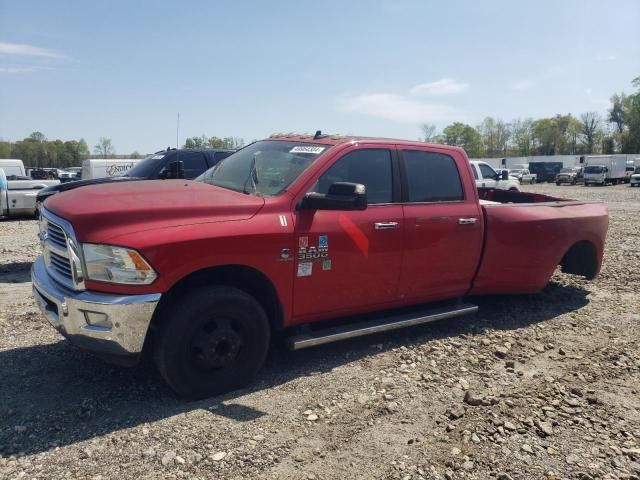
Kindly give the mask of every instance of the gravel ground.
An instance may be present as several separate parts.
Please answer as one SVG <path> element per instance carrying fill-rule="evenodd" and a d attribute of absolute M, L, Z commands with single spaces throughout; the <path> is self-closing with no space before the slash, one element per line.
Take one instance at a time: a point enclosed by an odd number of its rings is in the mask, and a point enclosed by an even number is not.
<path fill-rule="evenodd" d="M 481 309 L 477 315 L 299 352 L 275 348 L 253 387 L 209 400 L 189 403 L 177 400 L 147 363 L 131 369 L 110 366 L 72 346 L 46 325 L 31 299 L 28 269 L 39 250 L 34 220 L 0 222 L 0 478 L 86 478 L 91 479 L 154 478 L 439 479 L 640 478 L 640 221 L 640 190 L 624 186 L 595 188 L 536 185 L 525 189 L 570 198 L 604 200 L 609 204 L 611 219 L 603 271 L 594 283 L 558 274 L 540 295 L 478 298 Z"/>

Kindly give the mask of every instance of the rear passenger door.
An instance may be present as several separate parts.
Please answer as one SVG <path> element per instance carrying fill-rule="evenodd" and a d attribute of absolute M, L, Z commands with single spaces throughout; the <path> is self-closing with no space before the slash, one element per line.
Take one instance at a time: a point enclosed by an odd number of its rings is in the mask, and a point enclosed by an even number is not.
<path fill-rule="evenodd" d="M 476 196 L 466 190 L 459 170 L 467 161 L 461 156 L 456 160 L 452 155 L 435 151 L 412 149 L 399 149 L 403 176 L 403 202 L 405 245 L 399 288 L 399 297 L 416 301 L 426 301 L 463 295 L 468 290 L 479 261 L 483 239 L 481 212 Z M 467 190 L 473 187 L 471 182 L 466 182 Z"/>

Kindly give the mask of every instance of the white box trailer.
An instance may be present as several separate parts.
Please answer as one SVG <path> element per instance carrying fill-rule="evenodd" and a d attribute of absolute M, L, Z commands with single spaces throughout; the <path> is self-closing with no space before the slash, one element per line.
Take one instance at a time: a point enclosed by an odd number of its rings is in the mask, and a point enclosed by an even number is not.
<path fill-rule="evenodd" d="M 83 161 L 82 166 L 82 179 L 92 179 L 97 178 L 121 176 L 123 175 L 142 159 L 88 159 Z"/>
<path fill-rule="evenodd" d="M 605 185 L 609 183 L 616 185 L 616 184 L 625 182 L 627 155 L 592 155 L 585 156 L 581 159 L 584 166 L 585 166 L 584 175 L 585 186 L 594 185 Z"/>

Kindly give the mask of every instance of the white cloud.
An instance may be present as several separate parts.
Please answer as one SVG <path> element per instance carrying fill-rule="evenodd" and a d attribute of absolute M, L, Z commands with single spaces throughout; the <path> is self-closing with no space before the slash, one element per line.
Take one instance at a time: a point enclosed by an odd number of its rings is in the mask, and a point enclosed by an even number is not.
<path fill-rule="evenodd" d="M 0 55 L 34 56 L 39 57 L 62 59 L 67 58 L 66 56 L 58 52 L 43 48 L 30 45 L 0 42 Z"/>
<path fill-rule="evenodd" d="M 446 122 L 462 114 L 449 105 L 422 102 L 406 96 L 388 93 L 375 93 L 373 94 L 363 94 L 345 100 L 339 108 L 344 112 L 357 113 L 380 118 L 396 122 L 413 124 L 427 122 L 434 123 Z"/>
<path fill-rule="evenodd" d="M 0 65 L 0 74 L 12 74 L 29 73 L 33 73 L 39 71 L 47 70 L 51 70 L 51 67 L 37 66 L 29 66 L 7 65 Z"/>
<path fill-rule="evenodd" d="M 424 83 L 414 86 L 410 91 L 411 95 L 422 96 L 441 96 L 452 95 L 464 92 L 469 88 L 469 85 L 449 78 L 445 78 L 432 82 Z"/>
<path fill-rule="evenodd" d="M 511 85 L 511 89 L 518 91 L 523 91 L 528 90 L 534 87 L 535 86 L 535 82 L 533 80 L 529 79 L 523 79 Z"/>
<path fill-rule="evenodd" d="M 596 61 L 601 62 L 608 62 L 615 61 L 618 57 L 614 54 L 610 54 L 598 53 L 595 58 Z"/>

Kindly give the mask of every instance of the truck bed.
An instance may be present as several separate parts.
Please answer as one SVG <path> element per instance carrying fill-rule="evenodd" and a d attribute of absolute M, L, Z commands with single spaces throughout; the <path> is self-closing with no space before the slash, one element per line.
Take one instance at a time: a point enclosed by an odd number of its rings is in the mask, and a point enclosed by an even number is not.
<path fill-rule="evenodd" d="M 607 206 L 602 203 L 578 201 L 525 192 L 516 192 L 482 188 L 478 190 L 485 223 L 485 243 L 480 265 L 471 290 L 471 294 L 512 293 L 531 293 L 540 291 L 548 282 L 558 265 L 563 265 L 563 271 L 580 274 L 589 278 L 595 277 L 600 268 L 600 261 L 608 224 Z"/>

